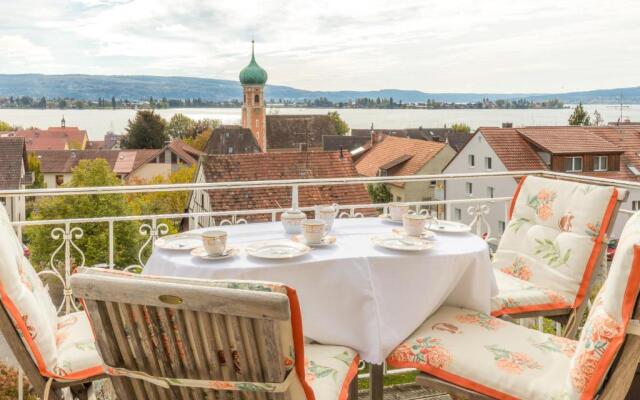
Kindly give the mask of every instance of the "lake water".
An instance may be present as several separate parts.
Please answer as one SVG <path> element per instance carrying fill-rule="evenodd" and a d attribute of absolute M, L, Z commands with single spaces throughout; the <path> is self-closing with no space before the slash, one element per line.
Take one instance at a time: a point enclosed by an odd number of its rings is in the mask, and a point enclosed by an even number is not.
<path fill-rule="evenodd" d="M 342 109 L 337 110 L 352 128 L 369 128 L 372 123 L 379 128 L 440 127 L 460 122 L 470 125 L 472 129 L 482 126 L 500 126 L 502 122 L 512 122 L 514 126 L 533 125 L 565 125 L 573 109 L 538 110 L 534 109 L 514 110 L 403 110 L 365 109 Z M 91 139 L 101 139 L 106 131 L 112 129 L 118 133 L 123 132 L 128 122 L 135 114 L 136 110 L 66 110 L 0 109 L 0 119 L 25 128 L 32 126 L 43 128 L 60 125 L 60 121 L 63 115 L 68 126 L 77 126 L 87 131 Z M 156 111 L 168 120 L 174 113 L 182 113 L 194 119 L 208 118 L 221 120 L 224 124 L 235 124 L 240 122 L 240 109 L 220 108 L 210 108 L 190 109 L 165 109 Z M 613 105 L 586 105 L 585 108 L 591 113 L 597 109 L 601 114 L 605 122 L 616 121 L 620 115 L 620 107 Z M 287 109 L 268 110 L 270 113 L 289 114 L 326 114 L 331 109 Z M 634 121 L 640 121 L 640 105 L 630 105 L 623 109 L 623 116 Z"/>

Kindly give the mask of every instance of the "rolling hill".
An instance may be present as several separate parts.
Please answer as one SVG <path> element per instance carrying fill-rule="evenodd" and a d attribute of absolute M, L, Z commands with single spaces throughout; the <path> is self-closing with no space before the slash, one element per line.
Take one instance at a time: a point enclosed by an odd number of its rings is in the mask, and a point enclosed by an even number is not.
<path fill-rule="evenodd" d="M 242 93 L 239 82 L 231 80 L 180 77 L 105 75 L 55 75 L 33 74 L 0 74 L 0 96 L 23 96 L 55 98 L 59 97 L 81 99 L 112 98 L 135 100 L 146 99 L 150 97 L 175 99 L 200 98 L 204 100 L 219 101 L 241 99 Z M 393 97 L 394 101 L 413 102 L 421 102 L 430 99 L 441 101 L 462 103 L 479 101 L 484 98 L 494 99 L 507 99 L 524 98 L 538 101 L 556 98 L 566 103 L 619 103 L 621 95 L 624 103 L 640 103 L 640 87 L 622 88 L 563 93 L 432 93 L 410 90 L 385 89 L 372 91 L 312 91 L 277 85 L 266 85 L 266 95 L 268 99 L 309 100 L 325 97 L 334 102 L 366 97 Z"/>

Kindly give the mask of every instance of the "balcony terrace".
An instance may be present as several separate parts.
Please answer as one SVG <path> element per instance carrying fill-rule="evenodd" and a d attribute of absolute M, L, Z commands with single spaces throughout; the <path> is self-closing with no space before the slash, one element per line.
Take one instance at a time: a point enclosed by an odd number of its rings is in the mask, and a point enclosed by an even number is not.
<path fill-rule="evenodd" d="M 47 263 L 37 264 L 38 273 L 49 286 L 60 315 L 81 311 L 82 307 L 75 299 L 71 284 L 71 276 L 77 268 L 88 266 L 86 262 L 88 249 L 82 240 L 87 238 L 86 226 L 100 224 L 106 227 L 107 248 L 97 266 L 106 269 L 121 269 L 138 273 L 145 270 L 156 241 L 181 227 L 184 231 L 206 226 L 229 226 L 250 224 L 250 215 L 269 215 L 272 222 L 277 222 L 284 208 L 298 208 L 298 189 L 307 186 L 324 186 L 405 182 L 447 182 L 459 180 L 474 181 L 509 177 L 514 178 L 529 175 L 568 180 L 606 186 L 613 186 L 631 191 L 640 190 L 640 183 L 583 176 L 545 171 L 528 171 L 469 174 L 425 175 L 366 178 L 312 179 L 191 184 L 94 187 L 0 191 L 0 197 L 16 197 L 28 199 L 43 197 L 109 195 L 143 193 L 214 191 L 219 190 L 285 187 L 291 189 L 291 204 L 275 209 L 246 210 L 142 215 L 116 215 L 105 217 L 88 217 L 68 219 L 48 219 L 17 221 L 12 223 L 19 237 L 29 238 L 29 229 L 47 227 L 53 250 L 49 255 L 36 254 L 39 259 L 48 259 Z M 470 219 L 471 232 L 485 240 L 490 250 L 495 249 L 502 233 L 493 231 L 486 219 L 489 210 L 499 210 L 507 217 L 511 197 L 487 198 L 466 197 L 458 199 L 444 199 L 406 203 L 417 212 L 429 213 L 439 219 L 445 219 L 447 207 L 458 206 L 466 209 Z M 387 381 L 402 384 L 388 389 L 384 395 L 385 399 L 443 399 L 449 396 L 436 390 L 430 391 L 405 383 L 412 380 L 414 375 L 411 369 L 390 369 L 375 367 L 370 376 L 368 364 L 361 363 L 359 376 L 361 388 L 368 379 L 379 380 L 381 372 L 385 374 Z M 136 249 L 137 263 L 129 265 L 117 265 L 118 251 L 131 244 L 118 241 L 117 233 L 119 224 L 134 223 L 142 240 Z M 388 211 L 389 204 L 340 204 L 337 218 L 363 218 L 363 210 Z M 541 317 L 525 321 L 531 328 L 560 333 L 560 325 L 556 322 Z M 634 211 L 625 209 L 618 209 L 618 221 L 625 222 Z M 609 268 L 605 256 L 599 267 L 600 280 L 606 276 Z M 361 389 L 360 398 L 382 398 L 375 388 L 371 393 Z M 312 207 L 300 207 L 303 212 L 314 212 Z"/>

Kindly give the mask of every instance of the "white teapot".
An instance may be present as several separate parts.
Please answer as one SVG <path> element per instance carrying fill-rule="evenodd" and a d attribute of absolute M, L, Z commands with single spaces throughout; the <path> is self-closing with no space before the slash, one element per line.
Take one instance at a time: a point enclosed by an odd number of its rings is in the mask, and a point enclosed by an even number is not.
<path fill-rule="evenodd" d="M 307 219 L 306 214 L 298 209 L 289 209 L 282 213 L 280 218 L 283 226 L 286 233 L 293 234 L 297 234 L 301 233 L 301 225 L 303 221 Z"/>
<path fill-rule="evenodd" d="M 329 205 L 317 205 L 314 207 L 315 217 L 317 219 L 322 220 L 326 222 L 326 227 L 327 231 L 331 230 L 333 223 L 339 212 L 339 205 L 336 203 Z"/>

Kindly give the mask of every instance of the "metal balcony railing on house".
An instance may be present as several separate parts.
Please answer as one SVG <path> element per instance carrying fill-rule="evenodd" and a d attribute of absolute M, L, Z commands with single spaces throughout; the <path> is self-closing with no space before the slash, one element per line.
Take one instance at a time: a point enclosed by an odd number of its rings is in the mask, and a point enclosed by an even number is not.
<path fill-rule="evenodd" d="M 152 250 L 156 240 L 170 231 L 166 221 L 187 220 L 190 228 L 196 227 L 198 220 L 205 218 L 213 226 L 249 223 L 247 217 L 253 215 L 270 215 L 271 221 L 278 221 L 283 208 L 263 209 L 144 215 L 131 215 L 66 219 L 17 221 L 12 223 L 20 236 L 26 228 L 37 226 L 51 227 L 50 235 L 51 241 L 56 243 L 55 250 L 47 256 L 49 262 L 41 267 L 39 274 L 58 281 L 63 290 L 59 307 L 59 313 L 69 313 L 78 309 L 69 285 L 69 279 L 74 268 L 85 265 L 85 249 L 75 242 L 86 234 L 82 225 L 100 223 L 108 227 L 108 250 L 101 265 L 106 268 L 144 268 L 146 261 L 144 255 Z M 292 207 L 298 207 L 298 193 L 300 187 L 409 182 L 424 182 L 428 186 L 433 181 L 470 181 L 534 175 L 605 185 L 612 185 L 631 190 L 640 190 L 640 183 L 544 171 L 522 171 L 518 172 L 495 172 L 464 174 L 415 175 L 411 176 L 341 178 L 204 183 L 66 188 L 0 191 L 0 198 L 13 197 L 35 198 L 39 197 L 122 194 L 161 192 L 265 188 L 270 187 L 286 187 L 291 189 Z M 484 198 L 465 197 L 458 199 L 406 202 L 418 212 L 428 212 L 440 206 L 449 207 L 453 206 L 466 207 L 473 232 L 481 236 L 490 243 L 497 244 L 499 233 L 493 232 L 486 216 L 490 210 L 500 209 L 506 222 L 510 197 Z M 138 266 L 115 265 L 115 250 L 119 244 L 114 232 L 117 224 L 132 221 L 139 223 L 138 232 L 143 239 L 137 252 Z M 361 210 L 370 209 L 387 210 L 388 203 L 340 204 L 338 218 L 362 218 Z M 629 215 L 634 211 L 621 209 L 619 213 Z M 302 211 L 313 211 L 313 207 L 299 207 Z M 407 370 L 393 370 L 390 374 L 403 373 Z M 603 266 L 606 272 L 606 257 Z M 367 373 L 360 376 L 366 379 Z"/>

